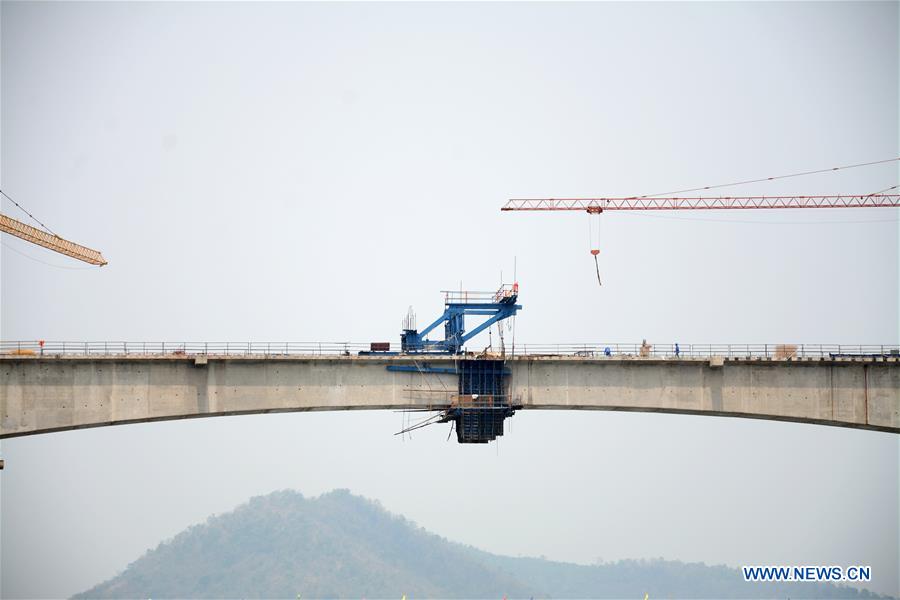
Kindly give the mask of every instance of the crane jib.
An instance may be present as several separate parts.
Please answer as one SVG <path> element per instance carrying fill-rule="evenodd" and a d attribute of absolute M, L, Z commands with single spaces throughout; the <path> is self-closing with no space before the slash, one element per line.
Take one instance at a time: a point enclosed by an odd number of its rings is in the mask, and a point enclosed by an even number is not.
<path fill-rule="evenodd" d="M 90 264 L 102 266 L 108 263 L 99 251 L 83 246 L 21 222 L 5 215 L 0 214 L 0 230 L 14 236 Z"/>
<path fill-rule="evenodd" d="M 833 208 L 863 208 L 900 207 L 900 194 L 868 194 L 862 195 L 784 196 L 727 196 L 705 197 L 642 197 L 511 199 L 500 209 L 504 211 L 585 211 L 593 213 L 597 212 L 621 210 L 647 210 L 774 209 Z"/>

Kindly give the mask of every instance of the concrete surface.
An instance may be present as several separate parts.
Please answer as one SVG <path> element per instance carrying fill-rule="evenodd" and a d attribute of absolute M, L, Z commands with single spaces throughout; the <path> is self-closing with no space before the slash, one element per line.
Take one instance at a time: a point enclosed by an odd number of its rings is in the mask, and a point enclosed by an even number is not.
<path fill-rule="evenodd" d="M 230 357 L 178 355 L 133 356 L 103 357 L 0 356 L 0 438 L 135 422 L 285 411 L 446 407 L 456 389 L 456 375 L 387 371 L 386 365 L 453 367 L 453 357 L 413 358 L 406 356 L 309 356 Z M 711 359 L 605 358 L 562 356 L 523 356 L 509 360 L 511 401 L 525 409 L 577 409 L 658 412 L 758 418 L 850 427 L 900 433 L 900 359 L 725 359 L 711 365 Z"/>

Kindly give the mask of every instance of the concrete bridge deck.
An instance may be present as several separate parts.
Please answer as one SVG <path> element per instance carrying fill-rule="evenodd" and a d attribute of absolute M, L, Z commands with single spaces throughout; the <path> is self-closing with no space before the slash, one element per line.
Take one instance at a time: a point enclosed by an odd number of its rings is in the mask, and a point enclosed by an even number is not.
<path fill-rule="evenodd" d="M 253 354 L 233 356 L 177 351 L 173 353 L 116 355 L 15 353 L 0 355 L 0 438 L 137 422 L 258 413 L 315 410 L 446 408 L 457 389 L 456 359 L 450 356 Z M 678 357 L 623 355 L 603 356 L 527 355 L 508 358 L 511 403 L 525 409 L 563 409 L 637 411 L 772 419 L 900 433 L 900 358 L 886 355 L 864 358 L 825 355 L 783 359 L 751 355 L 745 356 Z M 408 368 L 404 371 L 388 370 L 387 366 Z"/>

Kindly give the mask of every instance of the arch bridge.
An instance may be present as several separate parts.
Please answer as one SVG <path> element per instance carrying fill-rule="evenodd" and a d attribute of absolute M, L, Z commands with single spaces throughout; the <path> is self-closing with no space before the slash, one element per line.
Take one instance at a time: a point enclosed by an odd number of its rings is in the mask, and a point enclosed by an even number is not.
<path fill-rule="evenodd" d="M 0 342 L 0 438 L 131 423 L 229 415 L 316 410 L 394 409 L 439 411 L 460 430 L 466 409 L 478 408 L 482 415 L 501 407 L 509 417 L 516 410 L 553 409 L 655 412 L 778 420 L 900 433 L 900 354 L 896 347 L 870 346 L 698 345 L 520 345 L 501 354 L 436 355 L 393 353 L 387 344 L 376 345 L 263 343 L 243 344 L 196 344 Z M 483 417 L 475 426 L 493 428 L 461 441 L 484 441 L 502 433 L 502 422 L 485 425 Z M 500 367 L 485 370 L 485 360 Z"/>

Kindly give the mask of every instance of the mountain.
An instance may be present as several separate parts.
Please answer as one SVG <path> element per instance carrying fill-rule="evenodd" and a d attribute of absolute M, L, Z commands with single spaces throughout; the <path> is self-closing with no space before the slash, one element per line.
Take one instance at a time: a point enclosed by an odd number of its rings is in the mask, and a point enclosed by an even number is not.
<path fill-rule="evenodd" d="M 311 499 L 292 491 L 281 491 L 253 499 L 228 514 L 209 518 L 204 524 L 193 526 L 134 561 L 121 574 L 74 597 L 80 598 L 297 598 L 399 598 L 404 594 L 411 598 L 590 598 L 607 597 L 626 598 L 661 597 L 774 598 L 871 598 L 879 596 L 829 584 L 753 584 L 744 582 L 738 569 L 668 561 L 627 561 L 591 567 L 539 559 L 498 556 L 439 537 L 361 497 L 339 490 Z"/>

